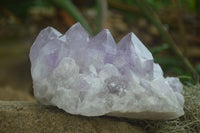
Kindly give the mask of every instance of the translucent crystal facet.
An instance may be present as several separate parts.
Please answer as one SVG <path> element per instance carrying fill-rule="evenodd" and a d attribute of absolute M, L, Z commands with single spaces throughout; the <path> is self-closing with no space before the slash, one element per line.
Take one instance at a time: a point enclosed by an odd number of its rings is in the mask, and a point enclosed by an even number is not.
<path fill-rule="evenodd" d="M 33 45 L 30 52 L 31 68 L 31 72 L 33 80 L 34 95 L 40 102 L 46 105 L 54 105 L 72 114 L 78 114 L 86 116 L 94 116 L 107 115 L 119 117 L 124 117 L 142 119 L 171 119 L 176 118 L 184 114 L 183 108 L 184 102 L 184 98 L 181 93 L 182 91 L 182 85 L 178 78 L 171 77 L 163 78 L 163 72 L 159 64 L 154 63 L 152 55 L 139 39 L 132 33 L 127 34 L 117 45 L 108 29 L 102 31 L 92 38 L 79 23 L 76 23 L 63 35 L 53 28 L 52 27 L 48 27 L 40 32 Z"/>

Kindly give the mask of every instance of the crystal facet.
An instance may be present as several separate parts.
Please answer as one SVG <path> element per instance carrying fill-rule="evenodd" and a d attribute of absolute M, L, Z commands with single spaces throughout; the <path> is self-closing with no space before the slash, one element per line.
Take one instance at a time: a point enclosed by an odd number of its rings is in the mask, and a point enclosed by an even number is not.
<path fill-rule="evenodd" d="M 117 45 L 108 29 L 102 31 L 94 37 L 90 36 L 79 23 L 76 23 L 63 35 L 53 28 L 48 27 L 40 32 L 32 47 L 30 52 L 31 68 L 31 72 L 33 80 L 34 95 L 40 102 L 46 105 L 54 105 L 72 114 L 78 114 L 86 116 L 94 116 L 107 115 L 119 117 L 124 117 L 142 119 L 171 119 L 176 118 L 184 114 L 183 108 L 184 98 L 181 94 L 182 90 L 182 85 L 178 78 L 170 77 L 164 78 L 160 65 L 153 62 L 153 56 L 137 37 L 132 33 L 127 34 Z"/>

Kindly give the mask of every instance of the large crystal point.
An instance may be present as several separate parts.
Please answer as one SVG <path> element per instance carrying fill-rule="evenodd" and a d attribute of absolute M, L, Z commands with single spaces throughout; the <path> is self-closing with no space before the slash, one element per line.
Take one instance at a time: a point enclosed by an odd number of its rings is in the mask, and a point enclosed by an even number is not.
<path fill-rule="evenodd" d="M 104 51 L 106 53 L 111 54 L 115 54 L 116 52 L 116 44 L 109 30 L 107 29 L 106 29 L 102 31 L 94 37 L 93 37 L 89 43 L 89 44 L 88 48 L 93 49 L 100 51 Z"/>
<path fill-rule="evenodd" d="M 40 49 L 50 41 L 56 38 L 57 38 L 62 35 L 62 34 L 52 27 L 48 27 L 46 28 L 40 32 L 33 45 L 30 51 L 30 60 L 32 61 L 38 56 Z"/>
<path fill-rule="evenodd" d="M 98 71 L 102 68 L 104 64 L 109 63 L 111 63 L 116 53 L 116 44 L 109 30 L 105 29 L 91 39 L 88 44 L 87 50 L 85 54 L 87 55 L 87 60 L 85 60 L 86 65 L 88 65 L 92 64 L 96 67 Z"/>
<path fill-rule="evenodd" d="M 80 23 L 77 23 L 73 25 L 65 34 L 66 37 L 68 42 L 71 43 L 72 43 L 76 46 L 81 46 L 82 43 L 85 43 L 89 42 L 90 36 L 85 30 Z M 82 41 L 80 44 L 80 40 Z"/>
<path fill-rule="evenodd" d="M 80 23 L 77 23 L 73 25 L 63 36 L 66 40 L 66 45 L 69 50 L 67 54 L 68 54 L 67 56 L 71 57 L 77 62 L 79 66 L 83 66 L 84 64 L 85 55 L 86 51 L 86 48 L 91 37 L 90 36 L 85 30 Z M 82 67 L 81 70 L 82 72 Z"/>
<path fill-rule="evenodd" d="M 129 33 L 123 38 L 121 40 L 118 44 L 117 46 L 118 50 L 118 53 L 121 58 L 121 55 L 126 62 L 126 66 L 128 64 L 130 65 L 130 69 L 132 69 L 135 74 L 140 77 L 144 77 L 150 79 L 152 79 L 153 75 L 153 58 L 151 54 L 138 38 L 132 33 Z M 127 67 L 121 66 L 125 68 Z"/>
<path fill-rule="evenodd" d="M 183 108 L 184 102 L 184 98 L 181 93 L 182 91 L 182 85 L 178 78 L 171 77 L 163 78 L 163 72 L 159 64 L 154 63 L 152 55 L 137 37 L 132 33 L 127 34 L 117 45 L 108 29 L 104 30 L 92 38 L 79 23 L 76 23 L 63 35 L 54 29 L 49 27 L 41 31 L 33 45 L 30 52 L 31 68 L 31 72 L 33 80 L 34 95 L 41 103 L 56 106 L 72 114 L 78 114 L 86 116 L 94 116 L 107 115 L 119 117 L 124 117 L 142 119 L 174 119 L 184 114 Z"/>

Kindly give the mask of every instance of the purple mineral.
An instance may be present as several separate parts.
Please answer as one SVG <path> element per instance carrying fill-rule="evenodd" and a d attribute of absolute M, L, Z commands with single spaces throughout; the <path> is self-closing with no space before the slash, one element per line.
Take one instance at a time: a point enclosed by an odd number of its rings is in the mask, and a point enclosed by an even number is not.
<path fill-rule="evenodd" d="M 132 33 L 128 33 L 117 45 L 108 29 L 102 31 L 92 38 L 79 23 L 76 23 L 63 35 L 53 28 L 48 27 L 40 32 L 33 45 L 30 52 L 31 68 L 31 72 L 33 81 L 34 95 L 40 102 L 46 105 L 54 105 L 72 114 L 78 114 L 86 116 L 94 116 L 107 115 L 119 117 L 124 117 L 142 119 L 174 119 L 184 114 L 183 108 L 184 98 L 181 93 L 182 91 L 182 85 L 178 78 L 171 77 L 163 78 L 163 72 L 159 64 L 154 63 L 152 54 L 149 51 L 137 37 Z"/>

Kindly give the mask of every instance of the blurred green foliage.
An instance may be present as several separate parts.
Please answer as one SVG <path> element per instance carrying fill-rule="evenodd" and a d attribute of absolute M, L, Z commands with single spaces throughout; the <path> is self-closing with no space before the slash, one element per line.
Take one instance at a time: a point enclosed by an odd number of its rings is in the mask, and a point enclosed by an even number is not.
<path fill-rule="evenodd" d="M 21 17 L 25 17 L 27 14 L 28 10 L 34 3 L 34 1 L 30 1 L 23 0 L 19 1 L 12 1 L 12 4 L 11 1 L 0 1 L 0 6 L 10 11 L 16 15 L 17 16 Z"/>
<path fill-rule="evenodd" d="M 157 10 L 168 8 L 173 6 L 172 1 L 170 0 L 146 0 L 149 5 L 150 5 L 152 9 Z M 198 7 L 196 7 L 196 1 L 198 0 L 179 0 L 180 4 L 185 7 L 187 7 L 190 11 L 194 11 L 197 10 Z M 125 4 L 135 6 L 135 0 L 113 0 L 113 1 L 125 3 Z"/>
<path fill-rule="evenodd" d="M 2 8 L 6 9 L 11 12 L 18 17 L 23 18 L 27 17 L 29 9 L 32 7 L 42 7 L 51 6 L 47 1 L 41 0 L 22 0 L 18 1 L 12 0 L 4 0 L 0 1 L 0 8 Z"/>

